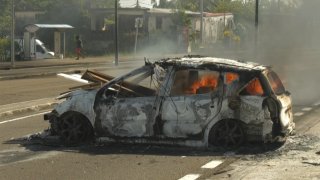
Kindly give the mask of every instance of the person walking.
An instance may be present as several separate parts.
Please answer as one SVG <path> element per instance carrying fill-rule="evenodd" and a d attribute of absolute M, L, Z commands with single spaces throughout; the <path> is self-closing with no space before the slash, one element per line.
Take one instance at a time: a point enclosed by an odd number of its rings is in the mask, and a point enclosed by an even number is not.
<path fill-rule="evenodd" d="M 76 56 L 77 54 L 76 60 L 80 60 L 79 59 L 81 55 L 84 59 L 84 57 L 82 53 L 83 45 L 79 35 L 76 35 Z"/>

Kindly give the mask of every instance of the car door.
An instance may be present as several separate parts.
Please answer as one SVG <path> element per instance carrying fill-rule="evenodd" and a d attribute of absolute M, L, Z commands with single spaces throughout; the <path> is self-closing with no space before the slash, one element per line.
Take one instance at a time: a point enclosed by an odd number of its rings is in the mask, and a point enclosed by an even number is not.
<path fill-rule="evenodd" d="M 154 83 L 161 83 L 161 81 L 154 77 L 155 71 L 151 65 L 148 65 L 135 70 L 123 76 L 117 78 L 108 83 L 105 87 L 101 88 L 98 92 L 95 101 L 94 109 L 96 114 L 95 123 L 96 132 L 101 136 L 135 137 L 145 137 L 153 135 L 154 111 L 155 101 L 157 93 L 157 89 L 160 85 Z"/>
<path fill-rule="evenodd" d="M 163 134 L 168 137 L 177 138 L 197 137 L 201 138 L 203 130 L 211 119 L 213 119 L 218 112 L 222 91 L 220 87 L 221 82 L 220 73 L 216 71 L 202 70 L 180 70 L 175 73 L 172 87 L 169 96 L 165 97 L 162 107 L 161 115 L 163 122 Z"/>
<path fill-rule="evenodd" d="M 102 127 L 111 127 L 111 131 L 113 135 L 117 136 L 126 137 L 142 137 L 149 136 L 153 133 L 149 131 L 152 130 L 153 106 L 154 106 L 155 96 L 149 97 L 141 97 L 121 98 L 117 98 L 112 106 L 110 106 L 106 115 L 106 120 L 102 122 Z"/>

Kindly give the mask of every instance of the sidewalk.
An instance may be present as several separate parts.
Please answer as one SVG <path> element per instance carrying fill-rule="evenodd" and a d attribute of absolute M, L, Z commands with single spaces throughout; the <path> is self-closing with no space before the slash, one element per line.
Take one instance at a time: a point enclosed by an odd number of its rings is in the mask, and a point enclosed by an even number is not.
<path fill-rule="evenodd" d="M 17 69 L 28 68 L 43 67 L 58 66 L 79 65 L 97 64 L 104 63 L 113 63 L 115 59 L 113 55 L 109 55 L 107 56 L 102 56 L 92 57 L 80 58 L 79 60 L 75 60 L 75 58 L 53 59 L 30 60 L 20 61 L 15 60 L 15 66 L 13 67 L 12 68 L 11 63 L 10 61 L 6 62 L 0 61 L 0 70 Z M 156 54 L 152 55 L 144 54 L 146 55 L 140 54 L 136 55 L 132 54 L 125 54 L 121 55 L 120 53 L 119 57 L 119 61 L 120 65 L 123 62 L 127 62 L 131 60 L 139 60 L 144 61 L 144 57 L 152 60 L 173 57 L 182 57 L 188 54 Z"/>
<path fill-rule="evenodd" d="M 15 61 L 15 65 L 13 69 L 10 62 L 0 62 L 0 70 L 16 69 L 27 68 L 43 67 L 56 66 L 76 65 L 82 65 L 100 63 L 104 63 L 106 62 L 111 63 L 115 60 L 113 56 L 102 56 L 98 57 L 88 57 L 83 59 L 77 60 L 73 59 L 75 58 L 55 59 L 51 59 L 33 60 L 19 61 Z M 119 58 L 120 63 L 121 61 L 130 59 L 130 56 L 124 56 Z"/>
<path fill-rule="evenodd" d="M 61 100 L 57 100 L 53 98 L 42 98 L 44 99 L 40 99 L 22 102 L 9 104 L 3 105 L 0 106 L 0 119 L 4 118 L 8 116 L 18 114 L 30 112 L 34 112 L 42 110 L 49 109 L 53 107 L 60 102 L 61 102 Z"/>
<path fill-rule="evenodd" d="M 119 57 L 119 66 L 114 65 L 114 56 L 102 56 L 100 57 L 88 57 L 83 59 L 77 60 L 72 58 L 58 59 L 47 59 L 39 60 L 19 61 L 15 62 L 15 66 L 11 68 L 11 62 L 0 62 L 0 81 L 3 80 L 19 79 L 35 77 L 44 76 L 50 76 L 55 75 L 58 73 L 78 73 L 86 70 L 87 69 L 92 69 L 105 67 L 111 69 L 109 68 L 115 69 L 114 68 L 118 69 L 122 68 L 130 63 L 136 64 L 138 60 L 141 64 L 144 60 L 144 57 L 132 56 L 123 56 Z"/>
<path fill-rule="evenodd" d="M 106 56 L 102 56 L 92 57 L 80 58 L 79 60 L 75 60 L 75 58 L 53 59 L 30 60 L 22 61 L 15 61 L 15 66 L 13 67 L 11 66 L 11 62 L 6 62 L 0 61 L 0 70 L 17 69 L 28 68 L 43 67 L 58 66 L 79 65 L 97 64 L 104 63 L 113 63 L 115 59 L 113 55 L 110 55 Z M 157 59 L 167 58 L 172 57 L 182 57 L 186 55 L 187 54 L 170 54 L 162 55 L 164 54 L 158 55 L 142 55 L 126 54 L 124 55 L 119 55 L 119 62 L 121 65 L 121 62 L 126 62 L 132 60 L 139 60 L 144 61 L 144 58 Z"/>

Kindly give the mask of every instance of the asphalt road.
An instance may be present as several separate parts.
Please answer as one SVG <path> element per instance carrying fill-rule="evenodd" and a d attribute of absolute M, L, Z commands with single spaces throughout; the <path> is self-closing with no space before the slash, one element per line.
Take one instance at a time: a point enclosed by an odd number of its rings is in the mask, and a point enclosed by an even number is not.
<path fill-rule="evenodd" d="M 26 140 L 15 140 L 28 135 L 42 131 L 48 127 L 48 123 L 44 121 L 42 116 L 43 112 L 21 114 L 0 119 L 0 134 L 0 170 L 1 174 L 0 179 L 100 179 L 135 179 L 139 180 L 144 179 L 178 179 L 187 175 L 205 174 L 209 178 L 214 179 L 216 171 L 210 169 L 200 168 L 204 165 L 212 161 L 217 162 L 221 161 L 227 165 L 237 159 L 241 158 L 241 155 L 236 157 L 232 156 L 233 152 L 224 151 L 214 152 L 189 148 L 148 145 L 132 145 L 110 144 L 105 145 L 91 144 L 78 147 L 72 147 L 50 146 L 35 144 Z M 302 116 L 296 117 L 298 133 L 307 131 L 312 127 L 319 124 L 319 118 L 320 111 L 316 108 Z M 305 116 L 313 117 L 309 122 L 303 123 Z M 318 132 L 319 128 L 312 131 Z"/>
<path fill-rule="evenodd" d="M 193 177 L 207 178 L 211 179 L 236 177 L 240 174 L 243 178 L 247 176 L 242 173 L 249 173 L 253 174 L 254 169 L 249 170 L 243 167 L 251 166 L 255 168 L 255 162 L 246 160 L 248 155 L 253 156 L 258 152 L 245 151 L 245 154 L 236 152 L 222 151 L 215 152 L 207 150 L 202 150 L 180 147 L 175 147 L 148 145 L 129 145 L 111 144 L 107 145 L 93 144 L 85 145 L 78 147 L 69 147 L 40 145 L 32 141 L 22 140 L 16 140 L 22 137 L 42 131 L 48 127 L 48 123 L 44 121 L 42 115 L 45 112 L 50 110 L 46 109 L 38 112 L 29 112 L 3 117 L 0 120 L 0 165 L 0 179 L 114 179 L 178 179 L 184 177 L 187 179 L 196 179 Z M 70 87 L 80 85 L 78 83 L 55 76 L 37 76 L 39 77 L 6 80 L 0 81 L 0 90 L 1 94 L 0 105 L 5 105 L 39 99 L 53 97 L 65 91 Z M 297 123 L 297 130 L 299 134 L 310 133 L 320 137 L 319 130 L 320 115 L 318 98 L 315 96 L 302 102 L 296 101 L 294 104 L 295 120 Z M 91 68 L 99 70 L 115 76 L 127 72 L 128 70 L 143 64 L 143 62 L 137 62 L 135 63 L 125 63 L 126 66 L 117 67 L 109 66 L 107 68 L 98 64 L 92 66 Z M 40 72 L 52 72 L 54 74 L 65 70 L 72 71 L 79 70 L 79 67 L 61 67 L 62 69 L 55 67 L 48 67 L 37 69 L 22 70 L 17 74 L 22 76 L 29 73 Z M 256 179 L 257 176 L 250 175 L 248 179 Z M 233 170 L 239 170 L 229 174 L 230 166 Z M 278 175 L 278 178 L 286 179 L 288 177 Z M 220 163 L 221 169 L 213 168 Z M 201 168 L 208 163 L 209 168 Z M 232 164 L 239 164 L 233 168 Z M 265 165 L 260 163 L 259 168 Z M 258 156 L 265 154 L 263 151 Z M 81 71 L 87 68 L 82 67 Z M 6 74 L 10 76 L 15 74 Z M 305 69 L 303 71 L 309 71 Z"/>
<path fill-rule="evenodd" d="M 47 127 L 47 123 L 42 120 L 42 116 L 40 115 L 18 121 L 2 124 L 0 126 L 1 135 L 0 140 L 2 143 L 0 147 L 0 169 L 1 175 L 0 179 L 91 179 L 177 179 L 195 170 L 201 170 L 201 166 L 214 159 L 223 159 L 225 158 L 210 155 L 210 153 L 181 148 L 146 146 L 119 145 L 99 146 L 91 145 L 73 148 L 41 146 L 37 145 L 20 145 L 20 142 L 10 142 L 10 139 L 20 137 L 25 135 L 43 130 Z"/>

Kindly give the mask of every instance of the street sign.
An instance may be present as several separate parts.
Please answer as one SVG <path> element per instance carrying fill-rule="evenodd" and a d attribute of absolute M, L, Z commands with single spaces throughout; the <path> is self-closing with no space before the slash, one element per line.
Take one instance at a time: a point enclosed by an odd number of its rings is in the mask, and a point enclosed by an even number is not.
<path fill-rule="evenodd" d="M 141 28 L 143 25 L 143 18 L 135 18 L 135 28 Z"/>

